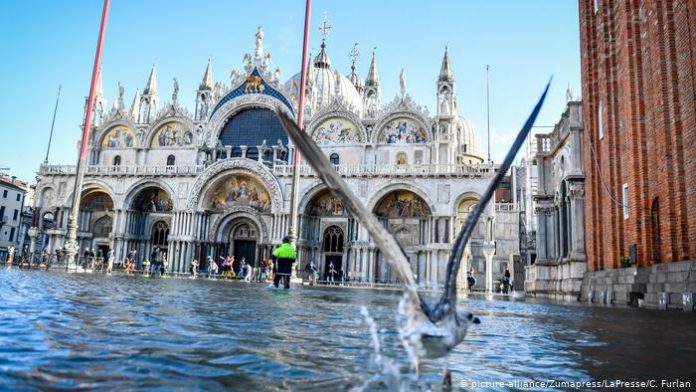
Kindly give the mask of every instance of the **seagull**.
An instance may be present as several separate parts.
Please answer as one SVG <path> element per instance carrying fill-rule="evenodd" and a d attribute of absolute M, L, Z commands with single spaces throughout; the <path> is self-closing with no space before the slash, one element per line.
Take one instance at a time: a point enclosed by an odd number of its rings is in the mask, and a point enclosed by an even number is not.
<path fill-rule="evenodd" d="M 357 221 L 365 227 L 404 287 L 404 296 L 400 303 L 400 310 L 406 317 L 405 323 L 401 331 L 402 342 L 411 359 L 412 364 L 418 370 L 418 358 L 442 358 L 463 340 L 470 325 L 480 323 L 480 319 L 469 312 L 456 310 L 457 292 L 456 279 L 465 247 L 479 218 L 509 169 L 517 153 L 531 129 L 543 104 L 551 82 L 550 79 L 540 98 L 516 138 L 494 177 L 479 201 L 467 218 L 453 245 L 453 250 L 447 264 L 444 291 L 438 301 L 430 303 L 421 296 L 408 260 L 394 237 L 363 204 L 340 176 L 322 151 L 310 136 L 299 128 L 294 119 L 284 111 L 275 109 L 282 126 L 304 158 L 333 194 L 343 200 L 344 205 Z"/>

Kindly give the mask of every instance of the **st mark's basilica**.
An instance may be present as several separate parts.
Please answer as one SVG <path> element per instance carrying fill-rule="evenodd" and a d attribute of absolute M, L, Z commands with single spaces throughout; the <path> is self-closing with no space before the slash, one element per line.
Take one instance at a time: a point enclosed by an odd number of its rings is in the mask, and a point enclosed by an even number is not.
<path fill-rule="evenodd" d="M 79 219 L 78 243 L 81 249 L 114 250 L 117 262 L 136 249 L 140 264 L 156 245 L 166 251 L 170 271 L 186 272 L 195 257 L 205 265 L 206 258 L 233 255 L 257 266 L 289 231 L 293 148 L 273 110 L 296 116 L 300 73 L 283 82 L 264 47 L 262 27 L 255 34 L 255 52 L 244 55 L 242 71 L 233 70 L 228 83 L 214 82 L 210 61 L 198 88 L 193 112 L 178 103 L 179 87 L 175 79 L 171 102 L 161 102 L 154 65 L 142 93 L 137 92 L 129 108 L 125 103 L 123 86 L 113 107 L 107 110 L 100 77 Z M 483 158 L 476 129 L 458 112 L 456 83 L 446 47 L 439 73 L 431 75 L 438 106 L 432 115 L 407 94 L 404 72 L 400 75 L 401 91 L 388 101 L 382 91 L 375 52 L 365 78 L 358 75 L 354 61 L 347 75 L 332 67 L 325 38 L 317 55 L 311 56 L 307 74 L 305 127 L 364 204 L 380 218 L 406 252 L 418 281 L 427 285 L 442 284 L 453 238 L 498 168 Z M 300 167 L 298 251 L 301 270 L 311 259 L 324 277 L 330 262 L 350 280 L 366 282 L 395 282 L 395 277 L 364 229 L 350 217 L 339 199 L 331 195 L 306 164 Z M 516 203 L 497 192 L 497 200 L 481 219 L 466 254 L 461 271 L 472 271 L 480 282 L 501 275 L 519 252 L 519 213 Z M 44 164 L 40 167 L 35 201 L 41 217 L 37 237 L 37 251 L 44 248 L 53 253 L 65 244 L 76 167 Z"/>

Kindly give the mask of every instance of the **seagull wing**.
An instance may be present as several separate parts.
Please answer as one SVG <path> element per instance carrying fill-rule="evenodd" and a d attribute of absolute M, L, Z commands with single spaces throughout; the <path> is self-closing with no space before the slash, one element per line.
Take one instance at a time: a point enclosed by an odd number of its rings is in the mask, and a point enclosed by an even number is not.
<path fill-rule="evenodd" d="M 462 229 L 458 235 L 453 246 L 453 250 L 447 264 L 445 285 L 443 294 L 439 301 L 433 310 L 432 317 L 436 320 L 442 319 L 447 314 L 456 310 L 456 279 L 465 247 L 474 229 L 477 222 L 484 210 L 486 206 L 493 196 L 495 189 L 499 186 L 510 167 L 517 153 L 530 131 L 542 106 L 550 86 L 551 80 L 549 80 L 539 100 L 517 136 L 496 174 L 481 198 L 467 218 Z"/>
<path fill-rule="evenodd" d="M 416 283 L 409 262 L 394 238 L 377 219 L 363 204 L 338 174 L 328 159 L 310 136 L 301 130 L 290 116 L 283 111 L 275 110 L 284 129 L 292 139 L 296 147 L 318 176 L 327 186 L 332 193 L 342 199 L 349 212 L 366 228 L 374 241 L 400 280 L 404 284 L 411 299 L 420 302 L 421 308 L 427 312 L 427 306 L 418 296 L 416 289 Z"/>

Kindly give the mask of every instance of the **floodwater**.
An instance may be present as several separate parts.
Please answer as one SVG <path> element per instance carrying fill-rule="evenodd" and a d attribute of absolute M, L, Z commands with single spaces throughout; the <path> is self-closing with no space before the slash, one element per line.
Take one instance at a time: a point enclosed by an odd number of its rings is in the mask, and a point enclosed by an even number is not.
<path fill-rule="evenodd" d="M 399 295 L 394 292 L 358 289 L 294 287 L 288 292 L 267 289 L 265 285 L 195 279 L 151 279 L 129 276 L 9 270 L 0 270 L 0 390 L 41 390 L 52 389 L 119 390 L 151 389 L 166 390 L 377 390 L 386 388 L 375 364 L 369 329 L 359 311 L 365 305 L 378 325 L 384 355 L 400 366 L 405 390 L 439 390 L 445 360 L 425 361 L 418 379 L 409 371 L 407 356 L 399 342 L 396 317 Z M 483 322 L 470 328 L 468 336 L 447 359 L 455 386 L 464 381 L 481 383 L 562 380 L 568 381 L 635 380 L 693 380 L 696 372 L 696 315 L 674 312 L 478 299 L 467 299 L 459 305 L 476 313 Z M 489 384 L 485 389 L 498 390 L 506 388 Z"/>

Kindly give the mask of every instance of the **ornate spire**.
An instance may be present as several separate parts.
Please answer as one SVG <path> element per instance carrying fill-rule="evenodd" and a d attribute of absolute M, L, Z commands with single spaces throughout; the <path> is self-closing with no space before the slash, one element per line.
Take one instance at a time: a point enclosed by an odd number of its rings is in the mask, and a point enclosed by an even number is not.
<path fill-rule="evenodd" d="M 441 81 L 453 81 L 454 78 L 451 69 L 451 67 L 448 54 L 448 48 L 446 45 L 440 73 L 438 80 Z"/>
<path fill-rule="evenodd" d="M 199 87 L 200 90 L 212 90 L 213 88 L 213 82 L 212 75 L 211 62 L 210 58 L 209 58 L 207 66 L 205 70 L 203 78 L 201 83 Z"/>
<path fill-rule="evenodd" d="M 136 122 L 139 117 L 140 111 L 140 96 L 139 89 L 136 89 L 136 90 L 131 107 L 130 112 L 132 117 Z"/>
<path fill-rule="evenodd" d="M 157 83 L 156 68 L 155 64 L 153 64 L 147 83 L 145 88 L 143 92 L 143 95 L 157 95 Z"/>
<path fill-rule="evenodd" d="M 103 90 L 102 75 L 102 71 L 99 67 L 97 81 L 95 92 L 95 97 L 99 98 L 103 98 L 104 96 Z"/>
<path fill-rule="evenodd" d="M 365 86 L 379 86 L 379 80 L 376 62 L 376 46 L 373 50 L 371 62 L 366 81 Z"/>
<path fill-rule="evenodd" d="M 349 57 L 351 61 L 351 72 L 348 76 L 349 79 L 355 87 L 358 92 L 362 94 L 364 87 L 362 79 L 359 76 L 356 71 L 356 63 L 360 56 L 359 52 L 357 48 L 358 43 L 355 43 L 352 50 L 349 54 Z"/>
<path fill-rule="evenodd" d="M 315 72 L 314 64 L 312 60 L 312 55 L 311 50 L 308 57 L 308 62 L 306 79 L 306 86 L 309 87 L 314 86 Z"/>
<path fill-rule="evenodd" d="M 314 61 L 314 65 L 318 68 L 330 68 L 330 60 L 325 50 L 326 46 L 326 39 L 328 35 L 331 28 L 325 15 L 324 19 L 319 29 L 321 31 L 322 39 L 321 48 L 320 52 L 317 56 Z"/>

